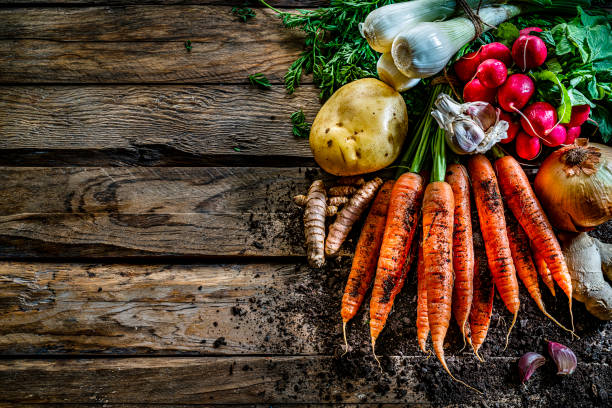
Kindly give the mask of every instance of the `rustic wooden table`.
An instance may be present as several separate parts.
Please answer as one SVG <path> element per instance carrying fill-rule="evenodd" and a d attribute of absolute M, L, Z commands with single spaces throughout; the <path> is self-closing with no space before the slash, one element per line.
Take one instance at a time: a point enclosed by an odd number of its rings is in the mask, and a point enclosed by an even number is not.
<path fill-rule="evenodd" d="M 508 317 L 497 299 L 490 336 L 483 350 L 488 363 L 480 364 L 461 346 L 455 329 L 449 335 L 449 365 L 456 374 L 488 392 L 484 398 L 448 381 L 435 359 L 427 359 L 417 351 L 414 326 L 414 275 L 409 279 L 380 343 L 384 372 L 380 374 L 369 353 L 365 314 L 361 313 L 349 328 L 353 352 L 339 358 L 341 339 L 338 304 L 351 259 L 332 260 L 322 272 L 305 267 L 300 211 L 291 204 L 290 195 L 304 191 L 317 173 L 306 141 L 292 137 L 289 115 L 301 107 L 311 121 L 319 107 L 316 91 L 307 77 L 295 95 L 287 95 L 282 86 L 283 73 L 300 51 L 300 34 L 283 29 L 272 12 L 257 8 L 255 18 L 242 24 L 229 11 L 241 0 L 148 1 L 145 6 L 129 0 L 114 0 L 109 7 L 96 0 L 8 0 L 0 4 L 0 284 L 0 406 L 131 406 L 215 404 L 382 403 L 497 405 L 553 405 L 564 403 L 607 404 L 612 374 L 610 366 L 610 326 L 589 317 L 580 305 L 575 307 L 581 342 L 574 342 L 581 363 L 575 376 L 560 380 L 549 363 L 528 387 L 519 387 L 515 367 L 517 357 L 529 349 L 544 352 L 546 338 L 570 342 L 569 337 L 540 315 L 526 297 L 509 350 L 501 350 Z M 263 72 L 274 83 L 271 90 L 257 90 L 248 84 L 247 75 Z M 287 8 L 318 6 L 319 0 L 275 0 L 274 5 Z M 566 317 L 565 300 L 546 296 L 554 314 Z M 183 44 L 192 41 L 191 53 Z"/>

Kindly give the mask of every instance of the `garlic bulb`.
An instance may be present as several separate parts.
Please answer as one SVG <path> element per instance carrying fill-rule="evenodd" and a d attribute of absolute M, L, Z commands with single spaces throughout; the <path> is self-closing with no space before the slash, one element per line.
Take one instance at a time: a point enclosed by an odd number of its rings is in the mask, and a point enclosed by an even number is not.
<path fill-rule="evenodd" d="M 398 70 L 407 76 L 425 78 L 433 75 L 441 71 L 456 52 L 467 43 L 472 40 L 475 34 L 475 28 L 472 22 L 466 17 L 459 17 L 447 21 L 435 22 L 425 22 L 414 25 L 397 35 L 392 44 L 391 53 Z M 519 14 L 521 10 L 519 7 L 505 4 L 499 6 L 482 8 L 478 14 L 485 23 L 484 32 L 492 26 L 496 26 L 506 20 Z"/>
<path fill-rule="evenodd" d="M 401 92 L 405 91 L 415 86 L 420 82 L 420 78 L 411 78 L 401 73 L 397 68 L 394 63 L 390 53 L 384 53 L 379 59 L 377 65 L 377 70 L 379 78 L 384 82 L 393 87 L 396 91 Z"/>
<path fill-rule="evenodd" d="M 452 151 L 458 154 L 470 154 L 483 153 L 491 149 L 496 143 L 505 138 L 509 123 L 499 120 L 499 110 L 485 102 L 473 102 L 461 104 L 453 100 L 449 95 L 441 93 L 434 104 L 436 108 L 431 113 L 438 123 L 446 132 L 445 137 L 448 145 Z"/>

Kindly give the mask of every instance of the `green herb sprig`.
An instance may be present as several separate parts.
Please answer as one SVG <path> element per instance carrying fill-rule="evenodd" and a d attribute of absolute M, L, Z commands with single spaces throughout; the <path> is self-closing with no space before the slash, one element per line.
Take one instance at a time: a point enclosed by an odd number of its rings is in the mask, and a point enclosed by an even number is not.
<path fill-rule="evenodd" d="M 252 85 L 257 87 L 261 89 L 270 89 L 271 85 L 268 79 L 264 74 L 260 73 L 256 73 L 256 74 L 249 75 L 248 79 L 251 84 Z"/>
<path fill-rule="evenodd" d="M 233 7 L 231 11 L 233 15 L 237 17 L 238 19 L 239 20 L 245 23 L 250 19 L 255 17 L 256 15 L 255 10 L 254 12 L 251 8 L 245 7 Z"/>
<path fill-rule="evenodd" d="M 184 43 L 185 49 L 189 52 L 191 52 L 192 48 L 192 44 L 190 40 L 186 40 Z"/>
<path fill-rule="evenodd" d="M 301 138 L 308 138 L 309 136 L 311 124 L 307 123 L 304 113 L 301 108 L 299 110 L 291 114 L 291 121 L 293 125 L 292 132 L 294 136 Z"/>

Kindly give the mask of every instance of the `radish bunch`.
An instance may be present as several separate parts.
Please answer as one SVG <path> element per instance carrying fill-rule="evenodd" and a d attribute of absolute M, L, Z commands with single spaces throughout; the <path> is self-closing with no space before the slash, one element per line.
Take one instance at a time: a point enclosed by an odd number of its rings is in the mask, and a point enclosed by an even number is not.
<path fill-rule="evenodd" d="M 465 102 L 484 101 L 498 106 L 503 110 L 499 119 L 508 122 L 507 137 L 500 143 L 509 143 L 514 141 L 517 155 L 526 160 L 533 160 L 541 153 L 542 145 L 554 147 L 564 144 L 572 144 L 580 134 L 580 127 L 589 117 L 590 109 L 588 105 L 572 106 L 570 123 L 560 124 L 555 107 L 546 102 L 538 101 L 528 104 L 535 91 L 535 84 L 529 76 L 521 72 L 539 67 L 546 61 L 547 53 L 546 45 L 541 38 L 530 33 L 543 31 L 537 27 L 531 27 L 521 30 L 511 49 L 499 42 L 484 45 L 477 51 L 465 55 L 453 65 L 457 77 L 465 83 L 463 90 L 463 98 Z M 508 73 L 508 67 L 513 69 L 519 73 Z"/>

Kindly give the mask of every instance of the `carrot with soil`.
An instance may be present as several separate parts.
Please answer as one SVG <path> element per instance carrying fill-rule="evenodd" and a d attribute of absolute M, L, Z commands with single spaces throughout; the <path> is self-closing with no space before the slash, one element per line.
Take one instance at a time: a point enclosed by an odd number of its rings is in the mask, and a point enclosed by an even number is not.
<path fill-rule="evenodd" d="M 326 191 L 322 180 L 315 180 L 309 188 L 304 216 L 305 238 L 306 238 L 308 262 L 313 267 L 318 268 L 322 267 L 325 261 L 324 254 L 325 230 L 326 204 Z"/>
<path fill-rule="evenodd" d="M 473 245 L 470 197 L 469 192 L 470 186 L 467 171 L 464 166 L 457 164 L 450 164 L 448 168 L 445 179 L 452 189 L 454 198 L 453 258 L 453 268 L 455 278 L 452 297 L 452 310 L 463 337 L 464 347 L 466 342 L 466 333 L 469 315 L 472 302 L 473 288 L 474 252 Z"/>
<path fill-rule="evenodd" d="M 424 266 L 422 240 L 420 240 L 418 249 L 417 270 L 417 306 L 416 311 L 417 315 L 416 320 L 417 334 L 417 338 L 420 349 L 425 353 L 430 353 L 427 349 L 426 343 L 429 332 L 427 301 L 427 285 Z"/>
<path fill-rule="evenodd" d="M 453 231 L 455 206 L 453 189 L 444 179 L 446 170 L 444 129 L 437 129 L 433 143 L 433 165 L 431 181 L 427 186 L 424 194 L 422 212 L 423 233 L 422 244 L 423 252 L 424 274 L 426 276 L 428 324 L 432 340 L 432 348 L 447 373 L 455 380 L 473 389 L 472 387 L 452 375 L 445 360 L 443 347 L 446 334 L 450 323 L 452 311 L 453 278 Z"/>
<path fill-rule="evenodd" d="M 342 300 L 341 314 L 343 322 L 343 331 L 346 350 L 348 350 L 348 345 L 346 337 L 346 323 L 353 318 L 359 309 L 364 299 L 366 293 L 372 281 L 376 267 L 380 248 L 385 228 L 388 208 L 394 181 L 390 181 L 384 183 L 377 195 L 366 219 L 358 241 L 351 269 Z"/>
<path fill-rule="evenodd" d="M 418 214 L 421 206 L 424 188 L 424 181 L 421 175 L 417 174 L 422 168 L 426 151 L 429 146 L 431 115 L 423 115 L 414 137 L 399 165 L 398 178 L 392 190 L 386 224 L 370 304 L 370 330 L 372 350 L 376 359 L 375 348 L 376 340 L 384 327 L 396 296 L 401 290 L 405 279 L 407 256 L 417 228 Z M 433 102 L 442 89 L 442 85 L 436 85 L 430 97 L 429 106 L 433 106 Z M 409 172 L 403 172 L 409 168 Z"/>
<path fill-rule="evenodd" d="M 536 250 L 532 243 L 531 245 L 532 251 L 534 261 L 538 272 L 542 280 L 547 287 L 550 291 L 552 295 L 556 297 L 555 287 L 554 286 L 554 280 L 550 271 L 547 266 L 546 261 L 542 256 L 542 254 Z"/>
<path fill-rule="evenodd" d="M 353 225 L 361 216 L 374 197 L 378 189 L 383 183 L 382 179 L 377 177 L 366 183 L 351 197 L 349 201 L 338 214 L 334 223 L 330 226 L 327 238 L 325 244 L 325 255 L 332 256 L 336 254 L 349 233 Z"/>
<path fill-rule="evenodd" d="M 538 273 L 532 260 L 528 237 L 517 221 L 513 219 L 512 215 L 508 214 L 507 219 L 507 231 L 512 255 L 518 275 L 530 295 L 544 315 L 550 319 L 556 324 L 565 330 L 571 332 L 571 330 L 567 329 L 546 311 L 542 298 L 538 283 Z"/>
<path fill-rule="evenodd" d="M 491 275 L 484 262 L 479 262 L 477 257 L 474 257 L 473 299 L 469 317 L 472 347 L 477 358 L 482 362 L 485 362 L 478 352 L 486 337 L 488 330 L 493 307 L 494 293 L 494 287 Z"/>
<path fill-rule="evenodd" d="M 516 321 L 520 303 L 519 298 L 518 283 L 507 236 L 504 209 L 495 173 L 489 161 L 484 155 L 480 154 L 469 157 L 468 168 L 471 179 L 482 235 L 484 240 L 488 263 L 496 287 L 506 307 L 513 315 L 512 323 L 507 333 L 506 342 L 507 347 L 510 333 Z"/>
<path fill-rule="evenodd" d="M 508 206 L 534 245 L 534 250 L 542 255 L 555 281 L 569 298 L 569 309 L 573 333 L 574 329 L 572 307 L 572 282 L 560 245 L 544 212 L 520 164 L 512 156 L 506 156 L 497 160 L 495 164 L 496 170 L 499 176 L 500 186 Z"/>

